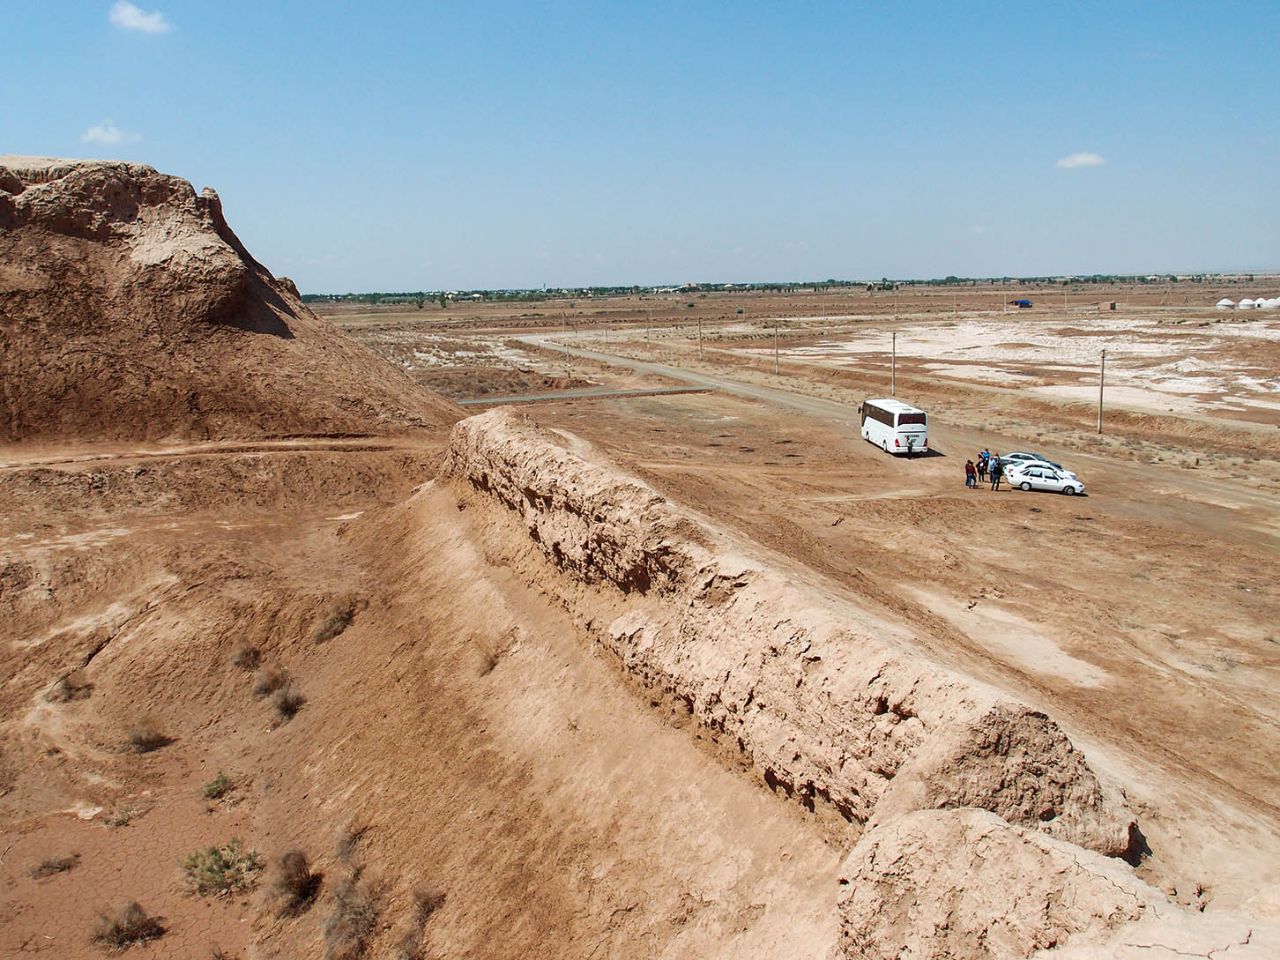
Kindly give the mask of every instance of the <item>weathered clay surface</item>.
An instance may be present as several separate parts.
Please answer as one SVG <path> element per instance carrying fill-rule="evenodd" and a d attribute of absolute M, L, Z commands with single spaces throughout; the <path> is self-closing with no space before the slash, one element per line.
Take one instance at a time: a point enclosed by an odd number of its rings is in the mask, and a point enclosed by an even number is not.
<path fill-rule="evenodd" d="M 1046 960 L 1120 960 L 1234 957 L 1260 960 L 1274 956 L 1280 933 L 1276 925 L 1232 913 L 1206 914 L 1182 908 L 1121 863 L 1028 829 L 1012 826 L 989 812 L 971 809 L 916 811 L 869 830 L 846 858 L 841 872 L 838 902 L 841 953 L 852 960 L 1005 960 L 1034 957 Z"/>
<path fill-rule="evenodd" d="M 218 195 L 208 188 L 198 195 L 189 183 L 138 164 L 0 156 L 0 437 L 13 440 L 39 436 L 146 437 L 234 437 L 270 435 L 362 433 L 456 420 L 454 405 L 430 394 L 316 317 L 300 302 L 295 288 L 277 281 L 245 249 L 225 221 Z"/>
<path fill-rule="evenodd" d="M 522 415 L 501 408 L 456 424 L 443 472 L 489 493 L 520 514 L 530 536 L 546 556 L 574 578 L 590 583 L 611 583 L 632 598 L 621 614 L 600 629 L 601 640 L 637 678 L 685 702 L 695 717 L 743 750 L 769 783 L 809 805 L 828 802 L 854 823 L 879 821 L 925 807 L 980 806 L 1016 823 L 1109 855 L 1130 854 L 1135 827 L 1122 801 L 1105 789 L 1054 721 L 990 688 L 936 665 L 908 646 L 891 640 L 876 618 L 813 585 L 806 585 L 738 546 L 722 531 L 682 514 L 646 484 L 580 458 Z"/>
<path fill-rule="evenodd" d="M 916 811 L 866 833 L 844 863 L 838 907 L 841 921 L 841 946 L 845 956 L 881 960 L 911 956 L 914 960 L 986 960 L 1029 956 L 1036 951 L 1079 941 L 1092 944 L 1109 938 L 1113 930 L 1139 919 L 1153 906 L 1175 909 L 1161 893 L 1138 880 L 1125 865 L 1033 831 L 1011 826 L 987 811 L 967 809 Z"/>

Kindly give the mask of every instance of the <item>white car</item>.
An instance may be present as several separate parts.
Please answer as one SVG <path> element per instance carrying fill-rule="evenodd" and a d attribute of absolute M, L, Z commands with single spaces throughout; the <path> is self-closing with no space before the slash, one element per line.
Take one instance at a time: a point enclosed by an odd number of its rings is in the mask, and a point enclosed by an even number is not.
<path fill-rule="evenodd" d="M 1084 484 L 1074 475 L 1057 469 L 1046 462 L 1025 461 L 1021 463 L 1010 464 L 1006 469 L 1005 478 L 1010 485 L 1025 491 L 1044 490 L 1063 493 L 1067 495 L 1083 494 L 1085 489 Z"/>
<path fill-rule="evenodd" d="M 1075 473 L 1065 468 L 1060 464 L 1050 460 L 1043 455 L 1024 452 L 1017 452 L 1001 456 L 1001 460 L 1007 469 L 1026 464 L 1037 463 L 1050 466 L 1056 470 L 1067 475 L 1073 479 L 1077 477 Z"/>

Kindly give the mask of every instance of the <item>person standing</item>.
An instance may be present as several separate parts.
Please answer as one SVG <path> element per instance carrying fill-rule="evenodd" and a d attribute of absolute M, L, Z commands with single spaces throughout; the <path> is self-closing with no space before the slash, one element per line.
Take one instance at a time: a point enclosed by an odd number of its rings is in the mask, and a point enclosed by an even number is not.
<path fill-rule="evenodd" d="M 1003 465 L 997 453 L 993 457 L 990 463 L 989 472 L 991 479 L 991 490 L 996 491 L 1000 490 L 1000 485 L 1004 470 Z"/>
<path fill-rule="evenodd" d="M 965 468 L 965 484 L 967 488 L 976 489 L 977 483 L 977 473 L 975 465 L 972 459 L 966 461 Z"/>
<path fill-rule="evenodd" d="M 981 451 L 978 455 L 978 459 L 976 467 L 977 475 L 978 482 L 985 482 L 987 470 L 987 460 Z"/>

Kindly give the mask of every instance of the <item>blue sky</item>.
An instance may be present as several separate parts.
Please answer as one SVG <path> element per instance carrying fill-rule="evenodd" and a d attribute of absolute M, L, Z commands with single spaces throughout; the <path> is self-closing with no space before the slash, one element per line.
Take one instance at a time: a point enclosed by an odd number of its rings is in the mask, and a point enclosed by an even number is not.
<path fill-rule="evenodd" d="M 5 54 L 0 64 L 0 152 L 134 159 L 219 190 L 232 225 L 259 260 L 313 292 L 772 279 L 1280 269 L 1280 2 L 1154 3 L 447 3 L 219 2 L 46 0 L 5 18 Z"/>

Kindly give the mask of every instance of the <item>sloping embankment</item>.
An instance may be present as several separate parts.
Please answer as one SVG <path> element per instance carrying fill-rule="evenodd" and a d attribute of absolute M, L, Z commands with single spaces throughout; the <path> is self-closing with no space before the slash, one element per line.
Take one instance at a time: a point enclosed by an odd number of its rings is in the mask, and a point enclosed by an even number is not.
<path fill-rule="evenodd" d="M 1084 759 L 1050 717 L 872 635 L 874 619 L 734 547 L 724 533 L 682 514 L 644 483 L 585 461 L 524 417 L 500 409 L 458 423 L 442 471 L 487 492 L 521 516 L 532 540 L 562 571 L 585 583 L 611 585 L 638 600 L 602 629 L 601 639 L 634 675 L 683 701 L 700 722 L 735 742 L 765 778 L 809 805 L 826 801 L 855 824 L 874 824 L 917 809 L 975 807 L 1109 856 L 1130 855 L 1136 828 L 1121 799 L 1105 790 Z"/>
<path fill-rule="evenodd" d="M 1142 839 L 1119 791 L 1104 786 L 1055 721 L 1027 705 L 932 662 L 882 622 L 816 582 L 807 584 L 712 525 L 680 511 L 646 484 L 571 452 L 560 438 L 509 409 L 499 408 L 456 424 L 441 475 L 505 507 L 522 522 L 531 544 L 559 571 L 557 593 L 636 679 L 677 700 L 720 741 L 734 744 L 769 784 L 812 808 L 827 803 L 864 832 L 846 860 L 838 902 L 845 956 L 963 958 L 1023 956 L 1071 943 L 1102 943 L 1136 922 L 1164 924 L 1178 909 L 1111 857 L 1134 858 Z"/>

